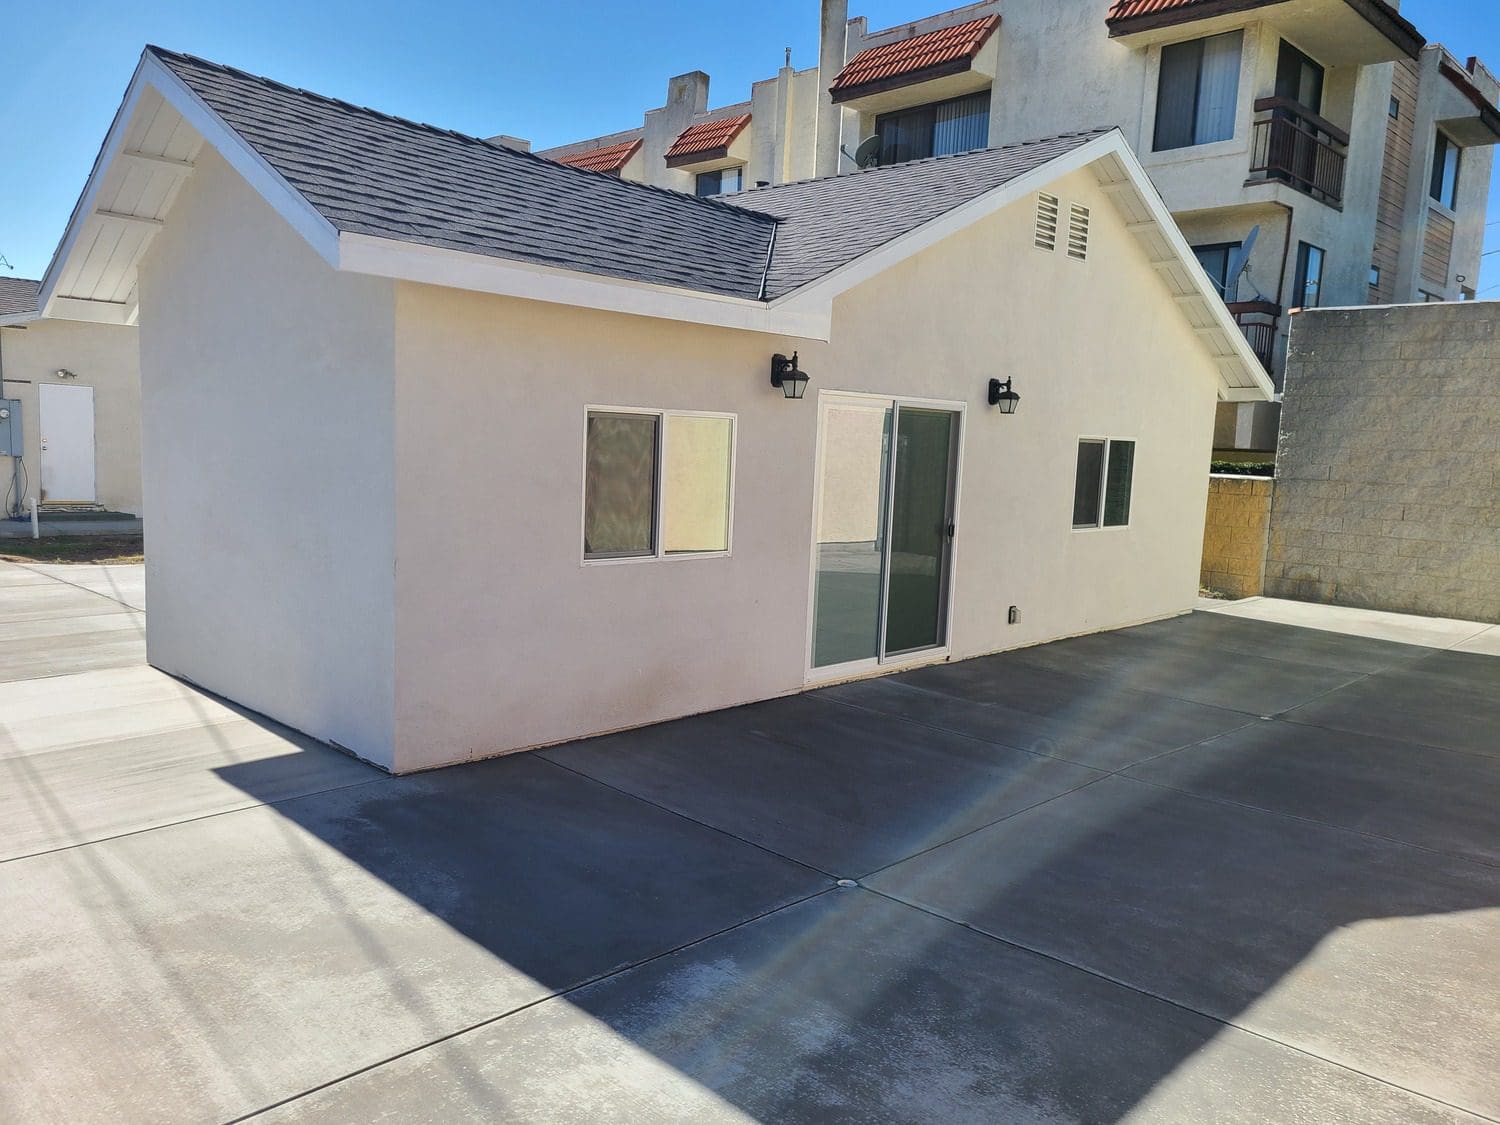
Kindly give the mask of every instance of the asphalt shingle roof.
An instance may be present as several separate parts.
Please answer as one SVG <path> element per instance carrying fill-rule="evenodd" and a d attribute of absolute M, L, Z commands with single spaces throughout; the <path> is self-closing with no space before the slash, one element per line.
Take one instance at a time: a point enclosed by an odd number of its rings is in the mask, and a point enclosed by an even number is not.
<path fill-rule="evenodd" d="M 767 298 L 779 297 L 969 201 L 1083 145 L 1110 130 L 1094 130 L 1008 146 L 852 172 L 837 177 L 753 190 L 735 197 L 737 205 L 781 218 L 765 291 Z"/>
<path fill-rule="evenodd" d="M 151 47 L 150 51 L 337 229 L 554 267 L 745 298 L 756 298 L 775 223 L 768 219 L 718 202 L 627 182 L 464 135 L 392 117 L 186 55 Z"/>
<path fill-rule="evenodd" d="M 38 309 L 39 281 L 12 277 L 0 276 L 0 318 L 34 314 Z"/>
<path fill-rule="evenodd" d="M 231 68 L 153 47 L 152 52 L 338 230 L 745 299 L 774 299 L 1101 135 L 1102 130 L 896 165 L 742 193 L 727 201 L 709 200 L 628 181 L 302 91 Z"/>

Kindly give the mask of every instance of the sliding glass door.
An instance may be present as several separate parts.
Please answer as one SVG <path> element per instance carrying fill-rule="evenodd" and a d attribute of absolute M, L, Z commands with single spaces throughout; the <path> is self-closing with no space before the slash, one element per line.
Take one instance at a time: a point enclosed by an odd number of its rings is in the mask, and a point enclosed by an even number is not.
<path fill-rule="evenodd" d="M 876 664 L 946 646 L 960 412 L 948 407 L 858 396 L 824 395 L 821 408 L 821 469 L 818 500 L 811 665 L 816 670 Z"/>

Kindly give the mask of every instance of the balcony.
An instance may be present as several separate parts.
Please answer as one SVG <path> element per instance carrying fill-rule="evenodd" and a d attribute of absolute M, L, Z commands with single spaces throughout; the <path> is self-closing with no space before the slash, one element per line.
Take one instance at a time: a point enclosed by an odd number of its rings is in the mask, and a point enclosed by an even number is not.
<path fill-rule="evenodd" d="M 1269 374 L 1273 369 L 1274 353 L 1278 321 L 1281 311 L 1280 306 L 1268 301 L 1228 302 L 1227 307 L 1255 353 Z"/>
<path fill-rule="evenodd" d="M 1255 111 L 1261 115 L 1254 124 L 1249 183 L 1281 182 L 1337 209 L 1342 209 L 1349 137 L 1343 130 L 1289 98 L 1269 97 L 1256 100 Z"/>

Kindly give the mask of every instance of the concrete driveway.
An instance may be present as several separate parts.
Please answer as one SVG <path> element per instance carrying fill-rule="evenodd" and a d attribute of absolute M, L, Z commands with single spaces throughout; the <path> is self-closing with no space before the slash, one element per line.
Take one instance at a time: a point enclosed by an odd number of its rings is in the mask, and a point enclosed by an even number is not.
<path fill-rule="evenodd" d="M 871 681 L 478 765 L 394 780 L 144 666 L 139 569 L 0 567 L 0 1121 L 203 1121 L 259 1116 L 278 1121 L 1287 1121 L 1408 1123 L 1500 1119 L 1500 659 L 1214 613 Z"/>

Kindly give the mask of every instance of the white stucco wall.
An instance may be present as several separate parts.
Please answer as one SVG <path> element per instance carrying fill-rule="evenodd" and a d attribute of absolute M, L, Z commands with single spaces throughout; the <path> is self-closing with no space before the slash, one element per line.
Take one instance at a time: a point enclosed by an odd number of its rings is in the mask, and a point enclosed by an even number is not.
<path fill-rule="evenodd" d="M 392 764 L 394 605 L 393 552 L 393 285 L 386 281 L 336 274 L 216 155 L 207 148 L 140 268 L 145 488 L 152 501 L 147 513 L 148 658 L 153 664 L 380 764 Z"/>
<path fill-rule="evenodd" d="M 50 383 L 93 388 L 95 424 L 94 453 L 96 500 L 110 509 L 138 515 L 142 513 L 140 387 L 137 333 L 135 328 L 71 321 L 39 320 L 22 327 L 0 328 L 0 397 L 20 400 L 23 419 L 25 489 L 22 502 L 28 497 L 42 499 L 40 385 Z M 12 488 L 10 459 L 0 460 L 0 499 Z M 58 369 L 71 371 L 77 378 L 64 380 L 57 377 Z"/>
<path fill-rule="evenodd" d="M 955 566 L 954 656 L 963 657 L 1187 611 L 1196 595 L 1216 383 L 1208 357 L 1088 172 L 1063 181 L 1059 194 L 1095 208 L 1094 250 L 1088 264 L 1033 249 L 1031 203 L 1026 201 L 852 291 L 837 302 L 832 343 L 818 344 L 404 284 L 396 293 L 396 766 L 413 769 L 630 726 L 799 690 L 805 685 L 818 391 L 849 390 L 962 400 L 969 408 Z M 739 415 L 733 556 L 585 565 L 581 562 L 582 444 L 586 405 L 733 411 Z M 1133 517 L 1129 528 L 1075 533 L 1071 521 L 1077 439 L 1085 434 L 1137 440 Z M 815 381 L 806 401 L 787 402 L 767 384 L 770 355 L 796 348 Z M 1007 418 L 983 404 L 990 377 L 1014 376 L 1021 411 Z M 1005 624 L 1011 604 L 1020 606 L 1020 624 Z"/>

